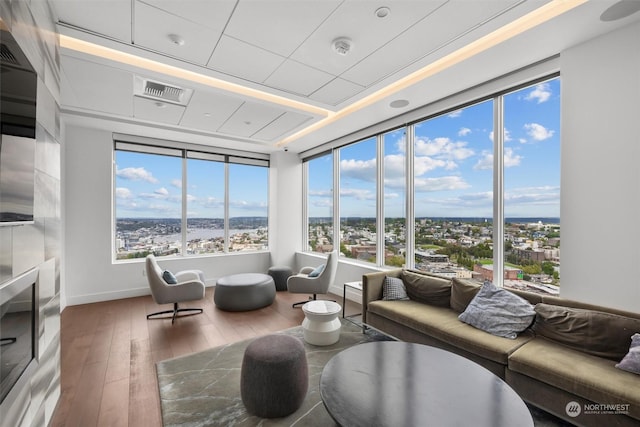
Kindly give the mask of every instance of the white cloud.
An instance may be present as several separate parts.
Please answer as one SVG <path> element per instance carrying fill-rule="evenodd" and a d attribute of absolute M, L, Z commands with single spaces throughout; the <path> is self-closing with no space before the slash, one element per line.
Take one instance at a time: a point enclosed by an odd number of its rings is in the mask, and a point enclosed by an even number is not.
<path fill-rule="evenodd" d="M 116 175 L 123 179 L 136 181 L 140 181 L 140 180 L 152 183 L 156 183 L 159 181 L 154 177 L 153 177 L 152 173 L 148 171 L 143 167 L 137 168 L 130 168 L 118 169 L 116 166 Z"/>
<path fill-rule="evenodd" d="M 504 142 L 510 142 L 512 139 L 509 130 L 506 128 L 504 128 Z M 494 133 L 492 130 L 489 134 L 489 138 L 492 142 L 494 137 Z"/>
<path fill-rule="evenodd" d="M 346 159 L 340 161 L 340 168 L 342 175 L 368 182 L 375 182 L 376 178 L 376 159 L 364 160 Z"/>
<path fill-rule="evenodd" d="M 119 187 L 115 189 L 115 192 L 116 198 L 123 199 L 131 199 L 133 196 L 132 192 L 127 188 L 123 187 Z"/>
<path fill-rule="evenodd" d="M 458 109 L 458 110 L 453 111 L 448 114 L 448 117 L 451 118 L 456 118 L 461 116 L 463 110 L 462 109 Z"/>
<path fill-rule="evenodd" d="M 472 132 L 471 129 L 464 127 L 458 131 L 458 136 L 465 136 L 471 133 Z"/>
<path fill-rule="evenodd" d="M 182 188 L 182 181 L 179 179 L 174 179 L 171 181 L 171 185 L 177 188 Z"/>
<path fill-rule="evenodd" d="M 550 87 L 548 83 L 542 83 L 537 85 L 534 89 L 525 96 L 525 100 L 530 100 L 528 101 L 535 100 L 539 104 L 545 102 L 550 98 L 552 94 L 550 90 Z"/>
<path fill-rule="evenodd" d="M 459 190 L 469 188 L 470 186 L 462 177 L 456 176 L 447 176 L 443 177 L 425 178 L 417 177 L 416 176 L 414 184 L 416 192 L 428 192 L 448 190 Z"/>
<path fill-rule="evenodd" d="M 554 135 L 555 131 L 554 130 L 550 130 L 539 124 L 535 123 L 529 123 L 524 125 L 524 129 L 526 130 L 528 135 L 535 141 L 542 141 L 550 138 Z"/>
<path fill-rule="evenodd" d="M 463 141 L 452 141 L 451 139 L 444 137 L 439 137 L 434 139 L 424 138 L 419 138 L 415 144 L 415 152 L 416 156 L 429 156 L 444 159 L 459 160 L 463 160 L 473 155 L 474 151 L 471 149 L 467 148 L 468 143 Z"/>
<path fill-rule="evenodd" d="M 376 200 L 376 194 L 370 190 L 364 189 L 340 189 L 340 197 L 346 197 L 353 198 L 357 200 Z"/>
<path fill-rule="evenodd" d="M 310 196 L 321 197 L 327 198 L 331 198 L 332 196 L 332 191 L 330 190 L 310 190 L 309 193 Z"/>
<path fill-rule="evenodd" d="M 160 196 L 165 196 L 165 197 L 169 195 L 169 191 L 166 188 L 162 187 L 154 191 L 154 193 Z"/>
<path fill-rule="evenodd" d="M 487 151 L 483 151 L 481 157 L 472 169 L 477 170 L 489 170 L 493 169 L 493 161 L 494 157 L 492 152 Z M 505 168 L 517 166 L 519 165 L 523 157 L 515 153 L 513 149 L 509 147 L 504 147 L 504 166 Z"/>

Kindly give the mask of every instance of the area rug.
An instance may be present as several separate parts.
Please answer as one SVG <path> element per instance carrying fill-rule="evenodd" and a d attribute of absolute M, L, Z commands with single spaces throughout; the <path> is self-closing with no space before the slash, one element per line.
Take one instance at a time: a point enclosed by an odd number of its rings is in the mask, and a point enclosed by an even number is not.
<path fill-rule="evenodd" d="M 165 427 L 175 426 L 188 427 L 221 426 L 227 427 L 272 426 L 293 427 L 330 427 L 336 425 L 323 406 L 319 392 L 319 382 L 321 373 L 325 365 L 335 354 L 352 346 L 365 342 L 391 340 L 391 338 L 370 329 L 363 334 L 362 329 L 348 321 L 341 319 L 343 323 L 339 341 L 332 346 L 320 347 L 305 343 L 309 372 L 309 387 L 306 399 L 297 411 L 285 418 L 266 419 L 253 416 L 247 413 L 240 397 L 240 370 L 244 352 L 251 339 L 160 362 L 156 365 L 158 378 L 163 423 Z M 543 411 L 528 405 L 536 427 L 557 427 L 571 425 Z M 295 327 L 277 333 L 303 338 L 302 327 Z"/>
<path fill-rule="evenodd" d="M 339 341 L 335 344 L 323 347 L 305 344 L 309 374 L 309 386 L 307 396 L 299 409 L 287 417 L 272 419 L 266 419 L 253 416 L 247 413 L 240 397 L 240 372 L 244 351 L 252 339 L 217 347 L 194 354 L 159 362 L 156 367 L 157 371 L 163 422 L 164 426 L 198 427 L 203 426 L 300 426 L 319 427 L 334 426 L 335 424 L 323 406 L 319 392 L 319 381 L 322 370 L 327 362 L 337 353 L 357 344 L 374 341 L 390 340 L 392 339 L 369 328 L 364 334 L 361 328 L 341 318 L 343 322 Z M 277 333 L 303 338 L 302 327 L 295 327 Z"/>

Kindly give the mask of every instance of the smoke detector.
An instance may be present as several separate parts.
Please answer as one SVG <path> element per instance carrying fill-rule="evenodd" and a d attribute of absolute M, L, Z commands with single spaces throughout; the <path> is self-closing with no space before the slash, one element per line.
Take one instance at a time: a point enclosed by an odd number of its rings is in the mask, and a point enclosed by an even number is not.
<path fill-rule="evenodd" d="M 344 37 L 340 37 L 333 40 L 331 45 L 333 50 L 338 54 L 342 56 L 347 55 L 352 48 L 352 42 L 350 38 Z"/>
<path fill-rule="evenodd" d="M 180 105 L 186 105 L 189 101 L 193 93 L 193 89 L 183 88 L 176 85 L 155 81 L 138 76 L 135 76 L 134 83 L 134 95 L 158 101 L 167 102 Z"/>

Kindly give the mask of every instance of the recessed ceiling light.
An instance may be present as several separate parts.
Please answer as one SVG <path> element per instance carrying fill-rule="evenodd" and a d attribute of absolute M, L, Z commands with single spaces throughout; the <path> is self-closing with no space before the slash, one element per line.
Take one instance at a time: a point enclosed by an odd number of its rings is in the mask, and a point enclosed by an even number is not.
<path fill-rule="evenodd" d="M 390 107 L 395 108 L 402 108 L 407 106 L 408 104 L 409 106 L 409 101 L 404 99 L 398 99 L 400 100 L 395 100 L 390 103 Z"/>
<path fill-rule="evenodd" d="M 386 18 L 390 13 L 390 9 L 387 7 L 379 7 L 375 12 L 375 16 L 379 18 Z"/>
<path fill-rule="evenodd" d="M 640 10 L 640 2 L 636 0 L 622 0 L 617 2 L 608 8 L 602 13 L 600 17 L 601 21 L 608 22 L 618 20 L 629 16 Z"/>
<path fill-rule="evenodd" d="M 168 37 L 170 41 L 174 44 L 178 46 L 183 46 L 185 43 L 184 39 L 180 36 L 176 34 L 169 34 Z"/>

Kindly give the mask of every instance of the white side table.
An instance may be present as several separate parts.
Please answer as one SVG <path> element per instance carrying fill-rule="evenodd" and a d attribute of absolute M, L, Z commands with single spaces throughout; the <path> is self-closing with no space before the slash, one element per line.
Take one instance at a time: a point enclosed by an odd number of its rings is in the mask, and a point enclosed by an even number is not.
<path fill-rule="evenodd" d="M 338 317 L 341 310 L 340 304 L 331 301 L 315 300 L 304 304 L 302 307 L 305 317 L 302 323 L 304 341 L 314 345 L 323 346 L 330 345 L 335 343 L 339 340 L 341 327 L 341 323 Z"/>

